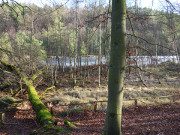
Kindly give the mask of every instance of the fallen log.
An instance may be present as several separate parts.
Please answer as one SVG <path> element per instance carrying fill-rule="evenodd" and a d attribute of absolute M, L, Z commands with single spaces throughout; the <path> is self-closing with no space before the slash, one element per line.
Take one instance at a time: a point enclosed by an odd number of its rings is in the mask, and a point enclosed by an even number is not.
<path fill-rule="evenodd" d="M 28 93 L 29 101 L 30 101 L 34 111 L 35 111 L 36 114 L 39 121 L 42 126 L 47 125 L 52 125 L 56 122 L 52 119 L 52 115 L 48 110 L 44 104 L 39 98 L 37 91 L 36 92 L 34 85 L 33 87 L 33 83 L 34 77 L 35 79 L 37 75 L 38 76 L 40 72 L 39 72 L 36 74 L 30 79 L 28 79 L 28 77 L 19 70 L 19 69 L 12 65 L 7 63 L 4 61 L 0 59 L 0 61 L 6 68 L 12 72 L 14 72 L 17 76 L 21 77 L 24 83 L 25 83 L 26 89 Z"/>

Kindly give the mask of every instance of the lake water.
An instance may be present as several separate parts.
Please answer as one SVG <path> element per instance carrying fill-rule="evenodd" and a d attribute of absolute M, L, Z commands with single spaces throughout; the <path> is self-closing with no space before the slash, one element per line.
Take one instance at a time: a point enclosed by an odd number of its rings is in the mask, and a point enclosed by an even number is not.
<path fill-rule="evenodd" d="M 170 61 L 176 63 L 180 62 L 180 57 L 174 56 L 156 56 L 158 57 L 154 56 L 131 56 L 131 61 L 137 61 L 137 64 L 141 66 L 146 66 L 152 64 L 156 64 L 157 61 L 157 64 L 160 64 L 164 62 Z M 69 67 L 70 65 L 70 61 L 69 57 L 65 57 L 64 59 L 61 57 L 59 57 L 60 66 L 62 66 L 64 62 L 64 67 Z M 94 56 L 93 57 L 91 56 L 92 57 L 88 57 L 88 65 L 94 65 L 98 64 L 98 57 Z M 50 65 L 54 65 L 58 64 L 58 60 L 57 59 L 53 57 L 54 58 L 50 58 L 49 57 L 48 62 Z M 83 66 L 87 65 L 87 57 L 82 57 L 81 60 L 81 65 Z M 102 58 L 102 64 L 105 64 L 107 62 L 107 58 L 103 57 Z M 74 68 L 74 58 L 72 58 L 72 65 Z M 78 65 L 78 64 L 79 59 L 77 59 L 77 67 Z M 45 61 L 44 64 L 46 64 Z M 133 62 L 132 65 L 134 65 Z M 128 62 L 128 59 L 127 60 Z"/>

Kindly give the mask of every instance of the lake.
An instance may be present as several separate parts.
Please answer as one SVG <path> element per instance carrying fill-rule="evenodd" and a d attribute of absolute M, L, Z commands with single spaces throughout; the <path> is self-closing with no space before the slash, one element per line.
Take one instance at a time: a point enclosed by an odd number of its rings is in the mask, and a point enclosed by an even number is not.
<path fill-rule="evenodd" d="M 158 57 L 154 56 L 131 56 L 131 61 L 133 61 L 134 61 L 135 64 L 135 61 L 137 61 L 138 66 L 145 66 L 153 64 L 156 64 L 157 61 L 157 64 L 160 64 L 164 62 L 170 61 L 175 63 L 179 63 L 180 62 L 179 55 L 178 57 L 176 56 L 156 56 Z M 60 66 L 62 66 L 64 62 L 64 67 L 69 67 L 70 65 L 70 58 L 68 57 L 63 57 L 65 58 L 59 57 Z M 88 65 L 94 65 L 98 64 L 98 56 L 90 56 L 92 57 L 88 57 Z M 56 57 L 52 57 L 48 59 L 48 63 L 51 65 L 55 65 L 58 64 L 58 59 L 54 58 Z M 86 66 L 87 64 L 87 57 L 82 57 L 81 60 L 81 64 L 82 66 Z M 108 61 L 106 57 L 102 57 L 102 64 L 106 64 Z M 72 58 L 72 67 L 74 67 L 74 58 Z M 80 65 L 80 61 L 77 57 L 77 67 L 78 65 L 79 63 Z M 131 65 L 134 65 L 133 62 L 131 62 Z M 42 63 L 45 64 L 46 64 L 46 62 Z M 127 61 L 129 60 L 128 58 Z"/>

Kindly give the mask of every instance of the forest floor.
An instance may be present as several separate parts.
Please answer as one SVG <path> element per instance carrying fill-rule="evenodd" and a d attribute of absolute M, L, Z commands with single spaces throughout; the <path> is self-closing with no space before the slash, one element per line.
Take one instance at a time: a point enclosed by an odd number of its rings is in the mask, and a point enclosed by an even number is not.
<path fill-rule="evenodd" d="M 127 108 L 123 109 L 122 130 L 124 135 L 180 135 L 180 104 L 174 104 L 172 105 L 149 106 L 131 108 Z M 105 119 L 105 112 L 98 112 L 87 111 L 87 110 L 71 113 L 67 116 L 63 116 L 59 117 L 60 112 L 56 110 L 55 113 L 54 119 L 58 122 L 57 125 L 68 129 L 73 131 L 72 135 L 102 135 Z M 29 135 L 31 132 L 41 126 L 37 123 L 35 114 L 31 107 L 32 106 L 27 106 L 26 110 L 22 109 L 14 109 L 6 110 L 6 116 L 5 120 L 6 124 L 1 126 L 0 135 Z M 72 122 L 78 123 L 77 128 L 70 128 L 63 124 L 66 119 Z"/>
<path fill-rule="evenodd" d="M 149 67 L 145 69 L 149 72 L 153 72 L 154 76 L 146 72 L 141 74 L 143 80 L 145 84 L 144 86 L 138 77 L 137 71 L 132 72 L 130 76 L 126 74 L 124 90 L 124 96 L 122 120 L 122 129 L 124 135 L 180 135 L 180 70 L 179 65 L 168 64 L 168 65 L 157 67 Z M 76 87 L 73 87 L 72 80 L 69 78 L 70 74 L 60 74 L 56 77 L 59 81 L 57 83 L 56 88 L 46 91 L 41 98 L 47 107 L 53 114 L 54 118 L 57 122 L 57 127 L 63 127 L 72 131 L 74 135 L 102 135 L 104 127 L 108 93 L 107 88 L 107 78 L 105 74 L 102 75 L 100 88 L 98 85 L 98 77 L 97 79 L 98 72 L 91 70 L 89 78 L 82 78 L 82 76 L 77 79 L 79 79 Z M 1 108 L 5 114 L 5 124 L 2 124 L 1 115 L 0 115 L 0 135 L 28 135 L 40 127 L 35 114 L 28 100 L 26 91 L 21 91 L 16 98 L 21 103 L 16 103 L 16 107 L 9 106 L 3 108 L 2 104 L 5 100 L 7 96 L 11 96 L 11 93 L 8 89 L 0 92 L 0 114 L 1 114 Z M 51 78 L 51 75 L 43 78 L 43 80 L 36 88 L 40 95 L 47 87 L 52 87 L 50 76 Z M 77 123 L 77 128 L 71 128 L 64 125 L 64 120 Z M 97 105 L 95 109 L 95 101 Z M 155 74 L 158 74 L 158 78 Z M 105 71 L 101 73 L 105 73 Z"/>

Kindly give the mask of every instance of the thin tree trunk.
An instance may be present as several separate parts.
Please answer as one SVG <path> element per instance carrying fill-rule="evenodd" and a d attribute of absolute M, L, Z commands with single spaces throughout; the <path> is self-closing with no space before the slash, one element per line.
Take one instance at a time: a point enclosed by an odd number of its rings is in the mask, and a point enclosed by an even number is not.
<path fill-rule="evenodd" d="M 75 45 L 74 50 L 75 48 L 74 54 L 75 52 L 74 61 L 74 70 L 76 71 L 76 66 L 77 54 L 78 40 L 78 0 L 76 0 L 76 21 L 75 19 L 76 27 L 76 34 Z M 76 85 L 76 73 L 74 75 L 74 79 L 73 84 Z"/>
<path fill-rule="evenodd" d="M 31 35 L 30 40 L 31 40 L 29 52 L 29 72 L 31 74 L 33 74 L 33 69 L 32 71 L 33 67 L 33 62 L 30 62 L 33 58 L 31 57 L 33 57 L 32 53 L 33 39 L 33 33 L 34 25 L 33 20 L 34 22 L 33 17 L 34 19 L 33 14 L 31 14 L 32 18 L 31 23 Z"/>
<path fill-rule="evenodd" d="M 89 78 L 89 71 L 88 67 L 89 63 L 89 56 L 87 55 L 86 61 L 87 59 L 86 63 L 87 61 L 87 71 L 86 69 L 87 74 L 87 78 Z"/>
<path fill-rule="evenodd" d="M 62 72 L 64 72 L 64 67 L 65 59 L 64 61 L 65 57 L 64 59 L 64 53 L 62 53 L 62 58 L 61 56 L 62 64 Z"/>
<path fill-rule="evenodd" d="M 111 45 L 111 35 L 110 37 L 111 33 L 111 25 L 110 27 L 111 21 L 110 19 L 111 15 L 110 18 L 108 13 L 108 23 L 107 27 L 109 27 L 109 34 L 108 47 L 108 55 L 107 59 L 106 64 L 109 65 L 110 59 Z M 106 66 L 107 68 L 107 81 L 109 77 L 109 70 L 108 66 Z M 110 4 L 110 0 L 109 3 Z M 108 5 L 110 6 L 112 5 Z"/>
<path fill-rule="evenodd" d="M 58 62 L 57 65 L 58 63 L 58 69 L 60 72 L 61 67 L 60 64 L 61 66 L 60 61 L 60 57 L 58 55 L 56 58 Z"/>
<path fill-rule="evenodd" d="M 102 60 L 101 55 L 101 23 L 100 21 L 99 28 L 99 33 L 98 37 L 99 39 L 99 50 L 98 63 L 99 67 L 98 68 L 98 84 L 100 87 L 101 83 L 101 58 Z M 99 0 L 99 14 L 101 14 L 101 9 L 100 8 L 101 4 L 101 0 Z"/>
<path fill-rule="evenodd" d="M 72 65 L 72 57 L 71 56 L 69 57 L 70 63 L 70 78 L 73 78 Z"/>

